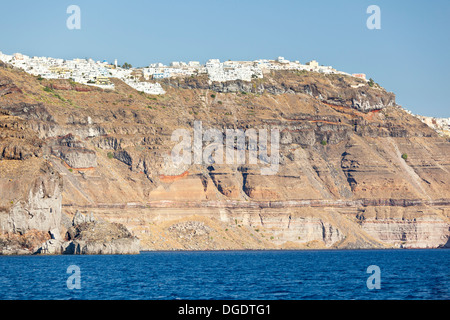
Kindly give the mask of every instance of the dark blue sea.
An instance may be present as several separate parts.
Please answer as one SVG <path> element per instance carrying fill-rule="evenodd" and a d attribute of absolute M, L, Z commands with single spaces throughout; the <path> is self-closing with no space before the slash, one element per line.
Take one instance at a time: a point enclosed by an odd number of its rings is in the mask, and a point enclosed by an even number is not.
<path fill-rule="evenodd" d="M 27 300 L 34 299 L 57 300 L 75 299 L 90 300 L 106 300 L 110 299 L 129 300 L 134 299 L 145 300 L 150 299 L 167 300 L 182 299 L 197 300 L 201 299 L 240 300 L 298 300 L 302 299 L 325 300 L 368 300 L 377 299 L 426 300 L 450 299 L 450 250 L 326 250 L 322 251 L 241 251 L 199 252 L 143 252 L 139 255 L 125 256 L 114 255 L 108 256 L 0 256 L 0 300 Z M 372 276 L 376 276 L 370 283 L 378 283 L 378 288 L 369 288 L 367 279 Z M 368 273 L 368 266 L 378 266 L 378 273 Z"/>

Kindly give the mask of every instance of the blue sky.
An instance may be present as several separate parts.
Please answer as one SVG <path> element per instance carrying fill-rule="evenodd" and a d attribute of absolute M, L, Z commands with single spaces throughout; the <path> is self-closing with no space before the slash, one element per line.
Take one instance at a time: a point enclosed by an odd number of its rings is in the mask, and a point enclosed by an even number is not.
<path fill-rule="evenodd" d="M 263 0 L 189 0 L 142 1 L 104 0 L 87 1 L 81 0 L 51 0 L 33 1 L 16 0 L 2 3 L 0 14 L 0 51 L 9 54 L 19 52 L 32 56 L 48 56 L 62 58 L 91 58 L 112 61 L 117 58 L 121 64 L 126 61 L 134 66 L 146 66 L 151 63 L 195 60 L 203 62 L 211 58 L 239 60 L 250 60 L 283 56 L 287 59 L 305 62 L 315 58 L 321 64 L 333 66 L 337 69 L 351 73 L 365 73 L 397 96 L 397 103 L 417 114 L 441 117 L 450 117 L 450 108 L 448 94 L 450 87 L 450 0 L 421 1 L 407 0 L 318 0 L 314 1 L 286 0 L 267 1 Z M 67 7 L 73 4 L 81 8 L 81 30 L 70 30 L 66 28 Z M 374 4 L 381 8 L 381 30 L 369 30 L 365 25 L 370 15 L 366 13 L 367 7 Z"/>

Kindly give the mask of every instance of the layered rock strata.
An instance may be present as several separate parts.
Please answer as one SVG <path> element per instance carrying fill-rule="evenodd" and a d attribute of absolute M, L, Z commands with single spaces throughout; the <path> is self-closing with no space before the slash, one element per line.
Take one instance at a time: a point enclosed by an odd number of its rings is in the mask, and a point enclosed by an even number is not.
<path fill-rule="evenodd" d="M 57 80 L 40 81 L 33 77 L 0 65 L 0 225 L 3 231 L 0 243 L 5 252 L 32 252 L 38 242 L 43 252 L 104 253 L 122 252 L 135 247 L 134 235 L 139 238 L 142 250 L 158 250 L 328 248 L 436 248 L 449 246 L 450 170 L 450 142 L 395 104 L 395 95 L 376 85 L 372 87 L 362 80 L 342 75 L 326 75 L 310 72 L 273 72 L 251 82 L 212 83 L 201 76 L 160 81 L 167 94 L 157 97 L 140 93 L 114 78 L 115 91 L 83 90 L 65 81 Z M 256 131 L 276 129 L 280 131 L 279 167 L 274 175 L 263 175 L 261 169 L 268 164 L 267 156 L 258 158 L 257 164 L 248 162 L 249 146 L 245 147 L 246 160 L 240 164 L 194 163 L 175 166 L 171 160 L 171 152 L 177 143 L 172 137 L 174 131 L 181 129 L 193 135 L 194 127 L 200 121 L 204 133 L 211 128 L 225 134 L 227 129 Z M 95 221 L 74 224 L 83 228 L 66 238 L 66 231 L 76 227 L 64 217 L 76 215 L 77 210 L 86 214 L 93 212 L 98 219 L 123 225 L 130 231 L 131 238 L 116 229 L 120 237 L 108 240 L 115 248 L 84 236 L 91 227 L 104 228 Z M 201 146 L 207 148 L 210 141 L 204 140 Z M 28 234 L 28 242 L 22 240 Z"/>

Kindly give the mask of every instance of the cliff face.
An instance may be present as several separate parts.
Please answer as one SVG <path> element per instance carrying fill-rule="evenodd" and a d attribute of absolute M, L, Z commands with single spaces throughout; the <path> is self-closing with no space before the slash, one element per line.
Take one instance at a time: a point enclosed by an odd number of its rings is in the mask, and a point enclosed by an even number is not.
<path fill-rule="evenodd" d="M 62 184 L 62 177 L 46 162 L 40 159 L 24 160 L 4 160 L 0 161 L 1 182 L 2 186 L 0 190 L 1 199 L 0 212 L 0 224 L 1 228 L 0 241 L 1 247 L 0 254 L 30 253 L 45 240 L 49 239 L 48 230 L 58 229 L 61 222 Z"/>
<path fill-rule="evenodd" d="M 122 226 L 99 221 L 88 221 L 94 226 L 87 230 L 83 230 L 86 221 L 78 222 L 74 225 L 81 230 L 73 235 L 73 239 L 63 239 L 67 230 L 63 221 L 66 215 L 62 210 L 63 188 L 63 178 L 48 159 L 55 152 L 52 148 L 56 145 L 61 148 L 69 148 L 76 159 L 82 159 L 86 150 L 70 143 L 71 136 L 57 139 L 58 143 L 51 141 L 45 142 L 37 137 L 25 121 L 4 112 L 0 116 L 0 150 L 3 150 L 0 155 L 0 254 L 31 254 L 35 253 L 56 254 L 124 254 L 139 253 L 139 242 Z M 71 164 L 62 152 L 58 154 L 65 163 Z"/>
<path fill-rule="evenodd" d="M 382 207 L 370 207 L 357 217 L 361 220 L 360 225 L 364 231 L 386 243 L 404 248 L 425 248 L 448 247 L 448 236 L 449 226 L 447 221 L 449 214 L 442 215 L 442 211 L 446 212 L 446 209 L 436 210 L 429 208 L 425 210 L 417 210 L 413 211 L 402 208 Z"/>
<path fill-rule="evenodd" d="M 324 103 L 339 106 L 346 106 L 361 111 L 379 110 L 389 106 L 395 106 L 395 95 L 381 89 L 377 84 L 375 89 L 367 85 L 365 81 L 340 75 L 326 75 L 303 71 L 297 71 L 293 72 L 273 72 L 265 78 L 252 81 L 254 82 L 239 81 L 217 82 L 211 82 L 205 77 L 187 78 L 182 78 L 163 80 L 165 84 L 178 88 L 199 89 L 205 89 L 223 93 L 238 93 L 243 92 L 247 93 L 262 94 L 266 92 L 273 95 L 288 94 L 305 94 L 311 96 Z"/>
<path fill-rule="evenodd" d="M 2 231 L 22 233 L 32 229 L 41 230 L 48 230 L 59 225 L 61 213 L 61 195 L 63 188 L 63 179 L 43 157 L 43 149 L 45 142 L 37 137 L 27 126 L 26 122 L 19 118 L 4 114 L 0 114 L 0 177 L 1 181 L 0 196 L 0 206 L 2 213 L 0 217 Z"/>
<path fill-rule="evenodd" d="M 1 228 L 10 237 L 31 230 L 47 231 L 59 224 L 58 215 L 73 217 L 78 210 L 84 213 L 92 212 L 100 219 L 125 225 L 139 239 L 143 249 L 344 248 L 424 247 L 429 248 L 449 246 L 450 186 L 450 144 L 424 124 L 395 105 L 395 96 L 378 86 L 370 87 L 363 81 L 352 77 L 292 72 L 276 72 L 250 82 L 211 83 L 203 77 L 163 80 L 162 84 L 167 93 L 161 97 L 139 93 L 115 79 L 116 91 L 104 91 L 59 80 L 41 81 L 16 70 L 0 68 L 0 154 L 2 205 Z M 176 143 L 170 139 L 174 130 L 185 129 L 193 134 L 194 121 L 201 121 L 203 130 L 216 129 L 225 134 L 226 129 L 257 130 L 278 128 L 280 135 L 279 165 L 275 175 L 263 175 L 260 170 L 268 164 L 246 162 L 239 164 L 198 164 L 175 166 L 170 162 L 170 154 Z M 86 246 L 71 244 L 73 252 L 90 251 Z"/>

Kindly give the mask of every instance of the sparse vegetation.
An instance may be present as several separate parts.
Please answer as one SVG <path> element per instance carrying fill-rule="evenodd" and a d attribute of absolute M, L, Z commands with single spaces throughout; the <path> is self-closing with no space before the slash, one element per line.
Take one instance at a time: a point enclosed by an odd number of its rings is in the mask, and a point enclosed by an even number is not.
<path fill-rule="evenodd" d="M 375 85 L 376 84 L 372 78 L 370 78 L 368 84 L 370 87 L 374 87 Z"/>
<path fill-rule="evenodd" d="M 215 99 L 216 97 L 216 95 L 214 94 L 209 95 L 211 96 L 211 98 Z"/>
<path fill-rule="evenodd" d="M 406 153 L 403 153 L 401 157 L 403 158 L 401 159 L 407 160 L 408 156 Z"/>
<path fill-rule="evenodd" d="M 321 143 L 321 145 L 326 146 L 327 145 L 327 141 L 326 140 L 322 140 Z"/>
<path fill-rule="evenodd" d="M 54 94 L 53 95 L 53 96 L 64 102 L 67 101 L 63 98 L 59 95 L 60 94 L 55 93 L 53 89 L 51 87 L 45 86 L 43 90 L 46 92 Z"/>
<path fill-rule="evenodd" d="M 298 70 L 300 71 L 295 71 L 295 74 L 298 75 L 303 75 L 308 74 L 308 71 L 306 70 Z"/>
<path fill-rule="evenodd" d="M 111 159 L 114 157 L 114 156 L 112 152 L 108 152 L 107 155 L 108 158 Z"/>
<path fill-rule="evenodd" d="M 126 62 L 122 65 L 122 68 L 127 69 L 133 68 L 132 67 L 132 65 Z"/>
<path fill-rule="evenodd" d="M 63 98 L 58 94 L 54 93 L 53 96 L 59 99 L 64 102 L 67 101 Z"/>

